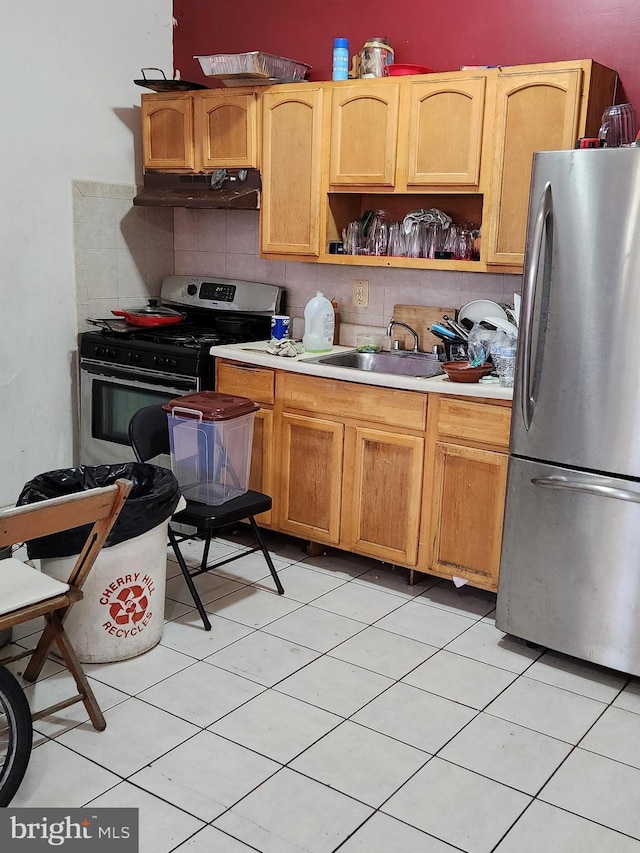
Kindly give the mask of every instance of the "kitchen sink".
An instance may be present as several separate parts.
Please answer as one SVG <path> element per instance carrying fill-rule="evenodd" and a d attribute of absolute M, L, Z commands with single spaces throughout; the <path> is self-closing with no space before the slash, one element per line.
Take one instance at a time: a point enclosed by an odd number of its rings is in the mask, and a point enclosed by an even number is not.
<path fill-rule="evenodd" d="M 313 358 L 305 359 L 306 363 L 314 363 L 354 369 L 371 372 L 426 378 L 442 375 L 443 371 L 437 357 L 429 353 L 416 353 L 404 351 L 390 353 L 384 352 L 373 353 L 359 352 L 349 352 L 323 355 Z"/>

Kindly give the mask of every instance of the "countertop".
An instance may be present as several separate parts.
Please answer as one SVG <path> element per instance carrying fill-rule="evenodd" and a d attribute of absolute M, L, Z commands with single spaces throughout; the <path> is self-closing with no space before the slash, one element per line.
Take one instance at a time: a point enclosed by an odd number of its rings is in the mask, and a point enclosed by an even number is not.
<path fill-rule="evenodd" d="M 258 366 L 269 367 L 309 375 L 383 387 L 442 394 L 490 399 L 512 400 L 512 389 L 493 384 L 451 382 L 446 375 L 429 378 L 422 378 L 379 373 L 322 364 L 309 363 L 309 360 L 316 357 L 318 353 L 305 353 L 292 358 L 272 355 L 267 350 L 268 341 L 215 346 L 210 349 L 211 355 Z M 330 353 L 347 352 L 353 351 L 354 347 L 334 346 Z"/>

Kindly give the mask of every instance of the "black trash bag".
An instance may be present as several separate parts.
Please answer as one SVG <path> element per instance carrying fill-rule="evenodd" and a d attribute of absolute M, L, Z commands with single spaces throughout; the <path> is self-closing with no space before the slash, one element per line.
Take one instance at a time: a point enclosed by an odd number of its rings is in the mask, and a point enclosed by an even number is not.
<path fill-rule="evenodd" d="M 42 474 L 25 484 L 16 505 L 33 504 L 47 499 L 70 495 L 98 487 L 111 485 L 121 478 L 130 480 L 134 485 L 103 547 L 110 547 L 143 534 L 157 526 L 172 515 L 180 498 L 180 488 L 174 474 L 168 469 L 145 463 L 132 462 L 110 465 L 86 466 L 50 471 Z M 92 525 L 85 525 L 74 529 L 31 540 L 27 545 L 29 559 L 64 557 L 80 554 Z"/>

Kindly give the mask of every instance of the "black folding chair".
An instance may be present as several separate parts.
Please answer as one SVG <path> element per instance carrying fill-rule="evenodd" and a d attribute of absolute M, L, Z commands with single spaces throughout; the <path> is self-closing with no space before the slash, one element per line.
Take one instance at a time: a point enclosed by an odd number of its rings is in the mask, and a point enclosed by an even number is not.
<path fill-rule="evenodd" d="M 172 521 L 195 528 L 199 537 L 204 536 L 204 548 L 200 569 L 190 570 L 180 550 L 179 543 L 190 537 L 179 535 L 169 526 L 168 534 L 170 543 L 206 630 L 211 630 L 211 624 L 192 578 L 258 551 L 262 551 L 278 592 L 282 596 L 284 590 L 255 519 L 256 515 L 271 509 L 273 499 L 265 494 L 250 490 L 244 494 L 218 505 L 210 505 L 186 499 L 187 508 L 172 515 Z M 133 415 L 129 424 L 129 440 L 138 461 L 146 462 L 161 454 L 169 454 L 170 448 L 167 414 L 160 404 L 142 408 Z M 208 565 L 209 548 L 214 533 L 237 522 L 247 520 L 255 536 L 256 546 Z"/>

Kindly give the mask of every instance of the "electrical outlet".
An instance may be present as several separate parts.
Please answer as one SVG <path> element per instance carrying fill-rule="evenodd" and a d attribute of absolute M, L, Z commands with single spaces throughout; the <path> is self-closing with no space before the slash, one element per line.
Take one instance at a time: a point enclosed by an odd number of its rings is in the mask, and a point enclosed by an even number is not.
<path fill-rule="evenodd" d="M 354 280 L 352 287 L 352 303 L 354 307 L 367 307 L 369 303 L 369 284 L 368 280 Z"/>

